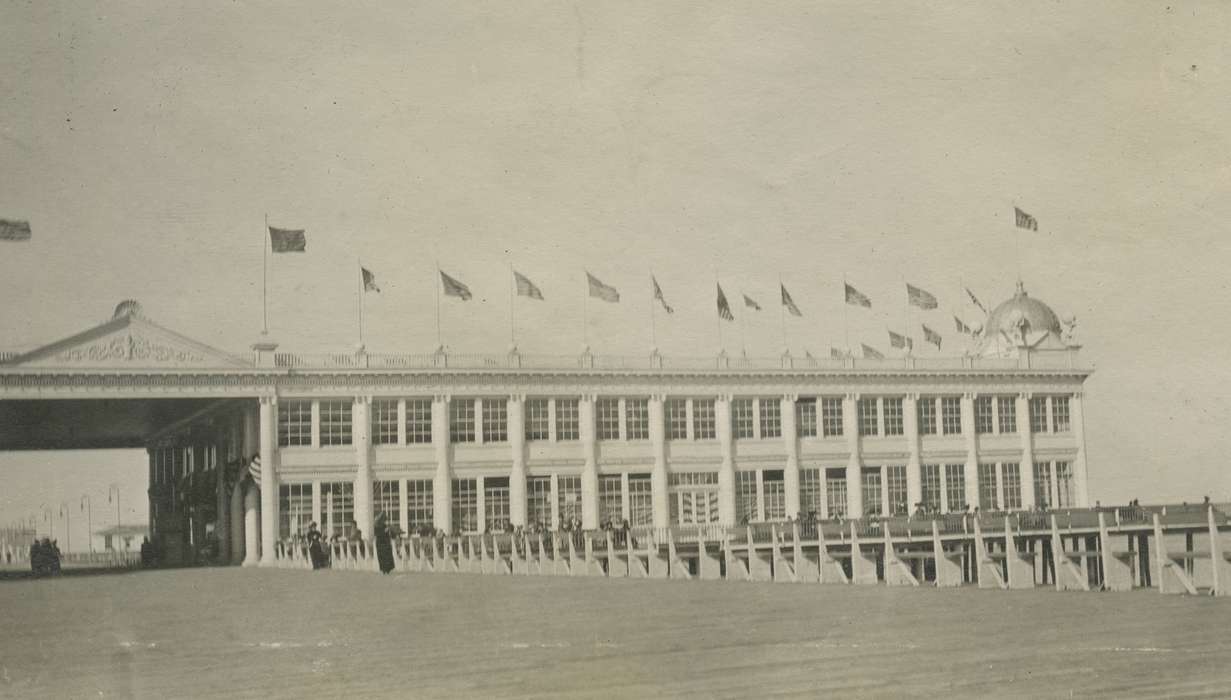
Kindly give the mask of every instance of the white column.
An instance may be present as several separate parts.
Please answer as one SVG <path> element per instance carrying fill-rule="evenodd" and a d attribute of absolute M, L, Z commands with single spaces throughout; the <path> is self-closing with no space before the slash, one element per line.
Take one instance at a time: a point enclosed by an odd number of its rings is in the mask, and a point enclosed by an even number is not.
<path fill-rule="evenodd" d="M 244 491 L 243 501 L 244 524 L 241 530 L 245 534 L 243 567 L 258 566 L 262 531 L 260 519 L 261 511 L 260 507 L 261 493 L 254 484 L 250 484 Z"/>
<path fill-rule="evenodd" d="M 527 486 L 525 424 L 525 396 L 510 396 L 507 403 L 508 425 L 508 433 L 511 450 L 511 468 L 509 480 L 510 522 L 515 526 L 524 526 L 526 522 L 526 490 Z"/>
<path fill-rule="evenodd" d="M 352 412 L 352 440 L 356 456 L 356 470 L 354 480 L 354 517 L 365 538 L 374 537 L 373 526 L 374 515 L 373 492 L 373 483 L 371 465 L 370 415 L 371 398 L 364 396 L 358 396 L 353 399 Z"/>
<path fill-rule="evenodd" d="M 920 442 L 918 419 L 918 396 L 914 394 L 908 394 L 904 397 L 903 404 L 904 432 L 907 440 L 908 458 L 906 469 L 907 490 L 908 494 L 907 512 L 914 514 L 917 504 L 922 501 Z"/>
<path fill-rule="evenodd" d="M 1080 507 L 1089 507 L 1090 501 L 1089 497 L 1086 452 L 1086 444 L 1084 434 L 1084 423 L 1082 401 L 1082 396 L 1081 392 L 1075 392 L 1070 399 L 1070 413 L 1071 429 L 1074 435 L 1077 451 L 1073 464 L 1073 476 L 1076 488 L 1076 505 Z"/>
<path fill-rule="evenodd" d="M 449 415 L 450 398 L 446 396 L 437 396 L 433 398 L 431 423 L 432 439 L 436 460 L 436 471 L 433 484 L 433 526 L 447 533 L 452 533 L 451 512 L 451 487 Z"/>
<path fill-rule="evenodd" d="M 279 516 L 279 489 L 277 475 L 277 455 L 274 448 L 277 428 L 276 419 L 277 402 L 275 397 L 262 397 L 259 409 L 259 446 L 261 463 L 260 494 L 260 566 L 272 566 L 276 565 L 275 552 L 275 544 L 278 536 Z"/>
<path fill-rule="evenodd" d="M 1017 421 L 1022 443 L 1021 460 L 1019 467 L 1019 478 L 1022 482 L 1021 500 L 1024 509 L 1029 510 L 1033 509 L 1036 504 L 1034 484 L 1034 467 L 1032 429 L 1029 410 L 1029 394 L 1021 393 L 1016 400 Z"/>
<path fill-rule="evenodd" d="M 653 513 L 653 526 L 657 528 L 667 527 L 669 523 L 669 508 L 667 496 L 668 482 L 666 459 L 666 441 L 664 395 L 650 396 L 648 406 L 649 432 L 653 461 L 651 478 Z M 628 484 L 626 474 L 622 481 L 624 494 L 623 499 L 626 505 L 628 498 Z M 627 517 L 627 504 L 624 508 Z"/>
<path fill-rule="evenodd" d="M 735 474 L 734 449 L 731 420 L 731 395 L 718 396 L 715 404 L 716 432 L 721 452 L 721 464 L 718 475 L 719 499 L 719 519 L 721 524 L 729 526 L 736 524 L 735 491 Z"/>
<path fill-rule="evenodd" d="M 800 512 L 800 481 L 799 448 L 795 395 L 785 395 L 781 401 L 781 425 L 786 457 L 784 468 L 784 478 L 785 512 L 788 517 L 795 518 Z"/>
<path fill-rule="evenodd" d="M 847 518 L 859 518 L 863 517 L 861 470 L 862 466 L 861 451 L 861 441 L 859 433 L 858 394 L 846 394 L 843 399 L 843 431 L 847 438 L 849 454 L 846 470 L 847 504 Z"/>
<path fill-rule="evenodd" d="M 966 447 L 965 476 L 966 498 L 969 505 L 972 509 L 979 505 L 978 475 L 978 441 L 975 428 L 974 395 L 967 392 L 961 397 L 961 415 L 962 431 Z"/>
<path fill-rule="evenodd" d="M 584 529 L 593 529 L 598 527 L 598 489 L 597 446 L 595 413 L 596 397 L 592 395 L 582 395 L 579 405 L 580 435 L 584 461 L 581 476 L 582 521 Z"/>
<path fill-rule="evenodd" d="M 486 520 L 485 493 L 485 481 L 484 477 L 480 475 L 475 478 L 476 496 L 476 531 L 481 534 L 488 531 Z"/>
<path fill-rule="evenodd" d="M 243 478 L 238 478 L 231 491 L 229 506 L 230 510 L 231 526 L 230 530 L 231 542 L 230 560 L 232 564 L 242 564 L 245 559 L 245 518 Z"/>
<path fill-rule="evenodd" d="M 321 492 L 322 494 L 321 483 L 318 479 L 312 482 L 312 520 L 317 523 L 319 528 L 323 533 L 327 533 L 322 516 L 321 505 Z"/>
<path fill-rule="evenodd" d="M 408 495 L 407 479 L 398 479 L 399 521 L 402 533 L 410 534 L 409 520 Z"/>

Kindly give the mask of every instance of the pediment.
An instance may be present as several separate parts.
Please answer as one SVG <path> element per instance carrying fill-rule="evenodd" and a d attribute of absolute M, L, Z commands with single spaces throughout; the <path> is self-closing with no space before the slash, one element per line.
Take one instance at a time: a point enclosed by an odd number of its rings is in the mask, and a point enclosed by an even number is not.
<path fill-rule="evenodd" d="M 204 368 L 231 368 L 252 366 L 244 360 L 169 330 L 138 316 L 126 315 L 114 319 L 94 328 L 11 359 L 4 364 L 8 367 L 121 368 L 125 369 Z"/>

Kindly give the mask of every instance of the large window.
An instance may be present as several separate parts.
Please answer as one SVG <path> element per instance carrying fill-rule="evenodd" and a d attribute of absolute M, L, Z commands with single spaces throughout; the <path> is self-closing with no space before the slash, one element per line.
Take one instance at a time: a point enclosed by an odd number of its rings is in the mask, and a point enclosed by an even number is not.
<path fill-rule="evenodd" d="M 999 500 L 997 496 L 997 484 L 996 463 L 981 463 L 978 467 L 978 480 L 979 508 L 983 511 L 994 511 L 999 510 Z"/>
<path fill-rule="evenodd" d="M 761 398 L 759 402 L 760 413 L 759 418 L 760 438 L 774 438 L 781 437 L 781 400 L 774 398 Z"/>
<path fill-rule="evenodd" d="M 579 439 L 579 404 L 578 399 L 564 399 L 556 398 L 555 402 L 556 422 L 556 441 L 574 441 Z"/>
<path fill-rule="evenodd" d="M 943 488 L 940 464 L 922 464 L 921 469 L 921 492 L 923 508 L 928 512 L 942 512 L 942 496 Z"/>
<path fill-rule="evenodd" d="M 407 506 L 408 523 L 407 527 L 409 531 L 416 531 L 420 528 L 434 527 L 433 480 L 407 480 Z"/>
<path fill-rule="evenodd" d="M 1019 464 L 1014 462 L 1001 463 L 1001 489 L 1003 493 L 1003 510 L 1019 509 L 1022 507 L 1022 496 Z"/>
<path fill-rule="evenodd" d="M 666 423 L 666 433 L 669 440 L 683 440 L 688 438 L 687 399 L 669 399 L 664 404 Z"/>
<path fill-rule="evenodd" d="M 887 436 L 899 436 L 904 434 L 903 411 L 903 399 L 900 397 L 887 397 L 882 399 L 882 403 L 884 415 L 884 434 Z"/>
<path fill-rule="evenodd" d="M 502 532 L 510 522 L 510 490 L 508 477 L 486 477 L 483 482 L 484 486 L 484 524 L 486 532 Z"/>
<path fill-rule="evenodd" d="M 994 432 L 994 425 L 993 404 L 992 397 L 988 396 L 980 396 L 975 398 L 974 403 L 975 413 L 976 433 L 981 434 L 988 434 Z"/>
<path fill-rule="evenodd" d="M 882 476 L 880 467 L 866 467 L 861 470 L 863 516 L 878 515 L 883 515 L 882 498 Z"/>
<path fill-rule="evenodd" d="M 815 437 L 818 435 L 817 408 L 817 403 L 815 398 L 802 398 L 797 400 L 796 404 L 796 411 L 797 433 L 798 437 Z"/>
<path fill-rule="evenodd" d="M 891 465 L 885 467 L 885 473 L 888 501 L 888 505 L 892 515 L 905 515 L 909 513 L 908 493 L 906 475 L 906 467 L 902 465 Z"/>
<path fill-rule="evenodd" d="M 650 474 L 628 474 L 629 503 L 629 515 L 630 525 L 634 527 L 653 525 L 653 511 L 652 482 Z"/>
<path fill-rule="evenodd" d="M 373 482 L 373 517 L 383 513 L 388 524 L 396 526 L 398 530 L 402 530 L 401 513 L 399 494 L 399 481 L 393 480 L 379 480 Z"/>
<path fill-rule="evenodd" d="M 625 440 L 644 440 L 649 438 L 648 400 L 643 398 L 627 398 L 625 402 Z"/>
<path fill-rule="evenodd" d="M 1041 396 L 1030 397 L 1029 404 L 1031 433 L 1045 433 L 1049 432 L 1049 428 L 1047 406 L 1047 397 Z"/>
<path fill-rule="evenodd" d="M 278 426 L 279 446 L 283 447 L 292 446 L 310 446 L 312 442 L 312 420 L 311 401 L 283 401 L 278 403 Z"/>
<path fill-rule="evenodd" d="M 1070 402 L 1069 397 L 1065 396 L 1051 396 L 1054 432 L 1060 433 L 1069 432 L 1071 428 L 1070 421 Z"/>
<path fill-rule="evenodd" d="M 693 415 L 693 437 L 697 440 L 707 440 L 716 438 L 716 424 L 715 403 L 714 399 L 692 399 Z"/>
<path fill-rule="evenodd" d="M 320 511 L 324 521 L 321 525 L 322 533 L 327 537 L 331 536 L 348 537 L 353 530 L 354 508 L 353 481 L 343 482 L 324 482 L 320 484 Z M 366 536 L 371 533 L 362 533 Z"/>
<path fill-rule="evenodd" d="M 508 438 L 507 429 L 507 399 L 482 399 L 481 403 L 482 413 L 482 431 L 484 443 L 492 443 L 507 442 Z"/>
<path fill-rule="evenodd" d="M 933 435 L 937 434 L 936 400 L 931 397 L 924 397 L 919 399 L 917 403 L 918 425 L 918 431 L 920 435 Z"/>
<path fill-rule="evenodd" d="M 428 399 L 407 399 L 406 404 L 406 439 L 408 444 L 429 444 L 432 440 L 432 401 Z"/>
<path fill-rule="evenodd" d="M 1034 486 L 1035 502 L 1038 507 L 1045 509 L 1052 508 L 1051 487 L 1051 464 L 1048 462 L 1035 462 L 1034 467 L 1033 482 Z"/>
<path fill-rule="evenodd" d="M 537 441 L 548 440 L 550 436 L 550 412 L 549 399 L 543 398 L 526 399 L 525 406 L 525 439 L 529 441 Z"/>
<path fill-rule="evenodd" d="M 452 479 L 451 508 L 453 530 L 458 533 L 468 534 L 478 532 L 477 489 L 477 479 Z M 473 403 L 471 405 L 473 412 Z"/>
<path fill-rule="evenodd" d="M 878 406 L 878 402 L 876 398 L 862 398 L 858 400 L 859 422 L 859 433 L 863 436 L 877 436 L 880 432 L 879 427 Z"/>
<path fill-rule="evenodd" d="M 279 485 L 279 538 L 283 540 L 306 533 L 313 514 L 312 499 L 312 483 L 289 483 Z"/>
<path fill-rule="evenodd" d="M 620 424 L 619 401 L 615 398 L 599 398 L 596 402 L 597 424 L 597 439 L 602 440 L 618 440 L 620 436 L 619 422 Z"/>
<path fill-rule="evenodd" d="M 753 417 L 753 403 L 751 399 L 734 399 L 730 401 L 733 437 L 736 439 L 751 438 L 755 437 L 755 433 Z"/>
<path fill-rule="evenodd" d="M 716 472 L 695 472 L 691 473 L 673 473 L 669 475 L 669 502 L 671 523 L 683 525 L 711 523 L 718 521 L 719 516 L 718 501 L 718 476 Z"/>
<path fill-rule="evenodd" d="M 527 525 L 538 524 L 545 527 L 554 527 L 552 512 L 551 491 L 550 477 L 527 477 Z"/>
<path fill-rule="evenodd" d="M 942 431 L 944 435 L 954 435 L 961 434 L 962 430 L 961 415 L 961 397 L 941 397 L 941 415 Z"/>
<path fill-rule="evenodd" d="M 450 437 L 452 443 L 470 443 L 476 441 L 475 428 L 475 405 L 473 399 L 454 399 L 449 402 L 450 420 Z"/>
<path fill-rule="evenodd" d="M 950 512 L 965 512 L 968 506 L 966 498 L 965 481 L 965 464 L 945 464 L 945 488 L 948 510 Z"/>
<path fill-rule="evenodd" d="M 783 470 L 765 470 L 761 472 L 764 510 L 764 518 L 768 521 L 781 521 L 786 519 L 787 515 L 786 508 L 784 475 Z"/>
<path fill-rule="evenodd" d="M 396 399 L 382 399 L 372 401 L 371 424 L 371 437 L 374 445 L 393 445 L 398 444 L 399 438 L 398 403 Z"/>
<path fill-rule="evenodd" d="M 760 520 L 758 509 L 756 480 L 757 472 L 753 471 L 736 471 L 736 514 L 737 522 L 742 523 L 756 522 Z"/>
<path fill-rule="evenodd" d="M 1009 396 L 1002 396 L 997 398 L 998 420 L 998 429 L 1001 434 L 1011 434 L 1017 432 L 1016 421 L 1016 398 Z"/>
<path fill-rule="evenodd" d="M 620 523 L 623 518 L 623 500 L 622 477 L 617 475 L 603 475 L 599 477 L 598 487 L 599 491 L 599 524 L 612 523 Z"/>
<path fill-rule="evenodd" d="M 1076 492 L 1074 481 L 1074 475 L 1071 463 L 1067 461 L 1056 461 L 1055 466 L 1057 481 L 1057 496 L 1056 507 L 1062 508 L 1075 506 Z"/>
<path fill-rule="evenodd" d="M 581 480 L 579 476 L 557 476 L 558 507 L 560 522 L 563 523 L 572 520 L 580 521 L 583 517 L 582 511 Z"/>
<path fill-rule="evenodd" d="M 844 468 L 831 468 L 826 470 L 826 480 L 827 514 L 829 518 L 836 518 L 845 517 L 847 510 L 847 493 L 846 472 Z"/>
<path fill-rule="evenodd" d="M 822 478 L 822 470 L 810 468 L 800 469 L 800 511 L 802 515 L 818 518 L 823 516 L 824 510 L 824 494 Z"/>
<path fill-rule="evenodd" d="M 843 435 L 843 399 L 839 397 L 823 397 L 821 400 L 822 422 L 823 437 L 834 437 Z"/>
<path fill-rule="evenodd" d="M 353 403 L 349 400 L 320 401 L 320 441 L 322 446 L 336 446 L 352 444 L 352 413 Z"/>

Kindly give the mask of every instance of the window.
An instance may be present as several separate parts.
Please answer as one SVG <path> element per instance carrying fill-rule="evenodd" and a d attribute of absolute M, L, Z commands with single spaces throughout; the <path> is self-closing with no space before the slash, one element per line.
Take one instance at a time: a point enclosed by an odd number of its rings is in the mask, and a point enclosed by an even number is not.
<path fill-rule="evenodd" d="M 601 398 L 596 401 L 597 421 L 597 439 L 602 440 L 616 440 L 620 439 L 619 422 L 619 403 L 617 398 Z"/>
<path fill-rule="evenodd" d="M 925 511 L 930 513 L 942 511 L 942 491 L 941 464 L 923 464 L 921 468 L 921 493 L 923 507 Z"/>
<path fill-rule="evenodd" d="M 800 514 L 820 518 L 824 512 L 824 495 L 822 485 L 820 469 L 800 469 Z"/>
<path fill-rule="evenodd" d="M 823 436 L 828 437 L 843 436 L 843 399 L 835 397 L 825 397 L 821 399 L 822 423 Z"/>
<path fill-rule="evenodd" d="M 1003 510 L 1019 509 L 1022 507 L 1022 497 L 1019 464 L 1014 462 L 1001 463 L 1001 484 L 1003 492 Z"/>
<path fill-rule="evenodd" d="M 454 399 L 449 402 L 450 420 L 450 437 L 452 443 L 466 443 L 475 442 L 475 408 L 474 401 L 469 399 Z"/>
<path fill-rule="evenodd" d="M 549 400 L 544 398 L 536 398 L 525 401 L 525 440 L 534 441 L 548 440 L 550 436 L 550 425 Z"/>
<path fill-rule="evenodd" d="M 878 515 L 883 515 L 881 486 L 882 480 L 881 470 L 878 466 L 870 468 L 863 468 L 861 472 L 863 516 Z"/>
<path fill-rule="evenodd" d="M 1071 507 L 1075 505 L 1075 495 L 1074 476 L 1071 463 L 1066 461 L 1056 461 L 1055 467 L 1057 482 L 1056 507 L 1062 508 L 1067 507 Z"/>
<path fill-rule="evenodd" d="M 629 474 L 628 479 L 629 501 L 629 516 L 630 526 L 636 527 L 641 526 L 649 526 L 653 524 L 652 478 L 650 474 Z"/>
<path fill-rule="evenodd" d="M 526 490 L 527 506 L 527 525 L 538 524 L 549 528 L 553 526 L 550 477 L 544 476 L 540 477 L 528 477 Z"/>
<path fill-rule="evenodd" d="M 398 445 L 398 400 L 381 399 L 373 401 L 371 416 L 372 429 L 371 437 L 374 445 Z"/>
<path fill-rule="evenodd" d="M 422 528 L 429 528 L 434 526 L 433 480 L 407 480 L 407 512 L 408 520 L 407 529 L 412 532 Z"/>
<path fill-rule="evenodd" d="M 968 506 L 966 498 L 965 481 L 965 468 L 963 464 L 945 464 L 945 488 L 949 512 L 965 512 Z"/>
<path fill-rule="evenodd" d="M 556 441 L 574 441 L 579 439 L 579 399 L 564 399 L 556 398 L 555 402 L 556 420 Z"/>
<path fill-rule="evenodd" d="M 503 532 L 510 521 L 510 490 L 508 477 L 485 477 L 484 482 L 484 526 L 486 532 Z"/>
<path fill-rule="evenodd" d="M 339 446 L 352 444 L 352 412 L 353 404 L 350 400 L 320 401 L 320 444 L 324 446 Z"/>
<path fill-rule="evenodd" d="M 883 398 L 882 401 L 884 416 L 884 434 L 887 436 L 899 436 L 904 434 L 903 417 L 903 399 L 899 397 L 893 397 L 891 398 Z"/>
<path fill-rule="evenodd" d="M 669 505 L 671 522 L 682 525 L 712 523 L 718 521 L 719 514 L 718 505 L 718 476 L 716 472 L 691 472 L 669 474 Z"/>
<path fill-rule="evenodd" d="M 935 435 L 937 432 L 936 399 L 929 397 L 927 398 L 920 398 L 917 403 L 918 425 L 918 431 L 920 435 Z"/>
<path fill-rule="evenodd" d="M 666 431 L 668 439 L 675 440 L 683 440 L 688 438 L 687 399 L 670 399 L 665 402 Z"/>
<path fill-rule="evenodd" d="M 798 437 L 816 437 L 818 434 L 818 430 L 816 407 L 816 398 L 803 398 L 796 401 L 797 431 Z"/>
<path fill-rule="evenodd" d="M 1016 421 L 1016 401 L 1015 397 L 1007 396 L 1002 396 L 997 398 L 998 410 L 998 428 L 1000 433 L 1005 434 L 1011 434 L 1017 432 Z"/>
<path fill-rule="evenodd" d="M 508 425 L 507 399 L 481 399 L 482 417 L 482 434 L 484 443 L 508 442 L 507 423 Z"/>
<path fill-rule="evenodd" d="M 1041 508 L 1047 509 L 1052 507 L 1051 490 L 1051 464 L 1048 462 L 1035 462 L 1033 479 L 1035 499 L 1036 505 Z"/>
<path fill-rule="evenodd" d="M 759 418 L 760 438 L 776 438 L 781 437 L 781 400 L 773 398 L 761 398 L 759 402 L 760 413 Z"/>
<path fill-rule="evenodd" d="M 1070 421 L 1070 404 L 1069 397 L 1065 396 L 1055 396 L 1050 398 L 1052 403 L 1053 425 L 1054 432 L 1060 433 L 1069 432 L 1071 428 Z"/>
<path fill-rule="evenodd" d="M 579 521 L 583 518 L 581 491 L 581 480 L 579 476 L 558 476 L 557 485 L 559 516 L 561 523 L 575 519 Z"/>
<path fill-rule="evenodd" d="M 764 517 L 765 521 L 781 521 L 787 518 L 786 508 L 784 476 L 783 470 L 765 470 L 761 472 L 762 478 Z"/>
<path fill-rule="evenodd" d="M 320 511 L 324 522 L 321 525 L 322 534 L 328 537 L 335 536 L 346 537 L 350 535 L 353 529 L 354 509 L 353 481 L 344 482 L 324 482 L 320 484 Z"/>
<path fill-rule="evenodd" d="M 693 438 L 697 440 L 716 439 L 716 432 L 715 401 L 711 399 L 693 399 Z"/>
<path fill-rule="evenodd" d="M 279 538 L 285 540 L 293 536 L 306 533 L 313 514 L 312 499 L 312 483 L 291 483 L 279 485 Z"/>
<path fill-rule="evenodd" d="M 862 398 L 858 400 L 859 416 L 859 434 L 865 436 L 875 436 L 879 435 L 879 427 L 877 403 L 877 399 L 873 398 Z"/>
<path fill-rule="evenodd" d="M 983 511 L 994 511 L 999 509 L 999 504 L 997 496 L 997 486 L 996 463 L 981 463 L 978 467 L 978 480 L 979 508 Z"/>
<path fill-rule="evenodd" d="M 625 440 L 645 440 L 649 438 L 648 400 L 640 398 L 630 398 L 625 400 Z"/>
<path fill-rule="evenodd" d="M 278 404 L 278 423 L 279 446 L 310 446 L 312 442 L 311 431 L 311 401 L 285 401 Z"/>
<path fill-rule="evenodd" d="M 1047 433 L 1049 429 L 1047 417 L 1047 397 L 1036 396 L 1030 398 L 1029 403 L 1031 433 Z"/>
<path fill-rule="evenodd" d="M 753 405 L 751 399 L 734 399 L 730 402 L 733 437 L 737 439 L 755 437 L 753 417 Z"/>
<path fill-rule="evenodd" d="M 962 430 L 961 417 L 961 401 L 960 397 L 941 397 L 941 413 L 942 431 L 944 435 L 956 435 L 961 434 Z"/>
<path fill-rule="evenodd" d="M 885 474 L 889 509 L 892 515 L 905 515 L 910 512 L 909 508 L 906 475 L 906 467 L 902 465 L 892 465 L 885 468 Z"/>
<path fill-rule="evenodd" d="M 827 514 L 829 518 L 836 518 L 845 517 L 847 510 L 847 490 L 845 469 L 841 468 L 826 469 L 826 478 Z"/>
<path fill-rule="evenodd" d="M 389 525 L 393 525 L 402 530 L 400 501 L 399 496 L 399 481 L 393 480 L 373 481 L 373 517 L 383 513 Z"/>
<path fill-rule="evenodd" d="M 429 444 L 432 440 L 432 401 L 428 399 L 407 399 L 406 404 L 406 440 L 408 444 Z"/>
<path fill-rule="evenodd" d="M 459 533 L 475 533 L 478 529 L 477 500 L 477 479 L 452 479 L 451 511 L 453 531 Z M 470 407 L 473 413 L 473 402 Z"/>
<path fill-rule="evenodd" d="M 974 399 L 976 434 L 988 434 L 994 431 L 992 397 L 986 396 L 979 396 Z"/>
<path fill-rule="evenodd" d="M 599 521 L 600 525 L 608 522 L 619 523 L 623 520 L 623 507 L 622 503 L 623 493 L 621 475 L 616 475 L 603 475 L 599 477 L 598 487 L 599 493 Z"/>
<path fill-rule="evenodd" d="M 757 472 L 753 471 L 736 471 L 736 516 L 738 524 L 756 522 L 760 520 L 758 509 L 756 478 Z"/>

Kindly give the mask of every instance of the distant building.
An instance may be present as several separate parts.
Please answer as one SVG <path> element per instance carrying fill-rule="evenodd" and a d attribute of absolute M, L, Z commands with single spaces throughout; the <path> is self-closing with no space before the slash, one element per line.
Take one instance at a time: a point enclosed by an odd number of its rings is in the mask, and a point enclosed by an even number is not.
<path fill-rule="evenodd" d="M 110 551 L 114 550 L 123 551 L 138 550 L 143 539 L 149 536 L 149 528 L 146 524 L 139 525 L 126 525 L 95 531 L 94 537 L 102 539 L 103 550 Z"/>

